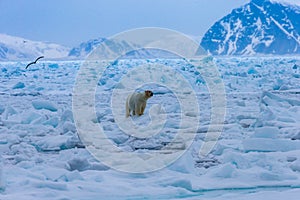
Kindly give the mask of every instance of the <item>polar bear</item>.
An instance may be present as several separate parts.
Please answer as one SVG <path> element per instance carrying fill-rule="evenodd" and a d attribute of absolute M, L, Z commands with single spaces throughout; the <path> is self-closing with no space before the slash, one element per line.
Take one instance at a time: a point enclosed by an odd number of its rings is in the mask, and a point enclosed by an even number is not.
<path fill-rule="evenodd" d="M 147 90 L 142 93 L 133 93 L 128 96 L 126 102 L 126 117 L 128 117 L 130 116 L 130 112 L 132 111 L 132 115 L 136 115 L 140 116 L 143 115 L 146 105 L 146 101 L 151 97 L 153 96 L 153 92 L 149 90 Z"/>

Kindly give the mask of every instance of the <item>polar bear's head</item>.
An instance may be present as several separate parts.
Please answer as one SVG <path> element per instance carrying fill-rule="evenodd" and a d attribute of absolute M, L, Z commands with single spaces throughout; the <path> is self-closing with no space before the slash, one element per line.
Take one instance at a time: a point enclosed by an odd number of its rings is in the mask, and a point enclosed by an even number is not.
<path fill-rule="evenodd" d="M 149 90 L 146 90 L 145 93 L 146 98 L 149 98 L 153 96 L 153 92 Z"/>

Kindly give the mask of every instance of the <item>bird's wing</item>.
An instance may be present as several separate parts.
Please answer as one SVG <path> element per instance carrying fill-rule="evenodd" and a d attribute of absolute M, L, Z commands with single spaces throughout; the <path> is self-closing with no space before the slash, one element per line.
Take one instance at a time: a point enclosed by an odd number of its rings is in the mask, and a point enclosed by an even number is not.
<path fill-rule="evenodd" d="M 37 58 L 34 62 L 35 63 L 40 59 L 45 57 L 43 56 L 41 56 Z"/>
<path fill-rule="evenodd" d="M 27 65 L 25 68 L 26 69 L 31 65 L 35 63 L 36 62 L 32 62 L 28 64 Z"/>
<path fill-rule="evenodd" d="M 38 57 L 35 61 L 28 64 L 25 68 L 26 70 L 30 65 L 35 64 L 36 64 L 36 62 L 40 59 L 45 57 L 43 56 L 39 56 L 41 57 Z"/>

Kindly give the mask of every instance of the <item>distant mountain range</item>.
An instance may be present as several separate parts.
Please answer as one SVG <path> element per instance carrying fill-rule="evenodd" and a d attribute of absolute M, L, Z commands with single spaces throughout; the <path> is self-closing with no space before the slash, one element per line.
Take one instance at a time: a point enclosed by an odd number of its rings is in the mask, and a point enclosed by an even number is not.
<path fill-rule="evenodd" d="M 36 58 L 37 57 L 42 55 L 49 59 L 57 59 L 67 57 L 70 50 L 69 48 L 56 44 L 43 42 L 33 41 L 29 40 L 19 37 L 10 36 L 5 34 L 0 34 L 0 60 L 4 61 L 17 60 L 31 60 Z"/>
<path fill-rule="evenodd" d="M 200 45 L 209 52 L 214 55 L 244 55 L 267 54 L 275 54 L 279 55 L 286 54 L 300 54 L 300 7 L 293 5 L 272 0 L 254 0 L 241 7 L 233 10 L 230 14 L 217 21 L 206 33 L 202 39 Z"/>
<path fill-rule="evenodd" d="M 82 58 L 86 56 L 91 52 L 97 47 L 100 46 L 98 45 L 106 39 L 104 38 L 99 38 L 97 39 L 93 39 L 86 42 L 81 43 L 78 47 L 75 47 L 71 49 L 68 55 L 69 56 L 73 57 L 77 57 Z"/>
<path fill-rule="evenodd" d="M 232 12 L 215 23 L 204 35 L 200 43 L 203 48 L 213 55 L 246 55 L 269 54 L 279 55 L 296 54 L 300 54 L 300 7 L 292 4 L 277 2 L 280 0 L 253 0 L 239 8 L 232 10 Z M 91 52 L 98 47 L 101 42 L 105 41 L 105 38 L 99 38 L 87 41 L 82 43 L 76 47 L 70 48 L 57 44 L 27 40 L 23 38 L 11 36 L 4 34 L 0 34 L 0 61 L 21 60 L 31 60 L 42 55 L 47 59 L 84 59 Z M 126 56 L 130 58 L 140 58 L 173 57 L 170 53 L 154 50 L 142 50 L 138 52 L 129 52 Z M 112 50 L 127 48 L 129 44 L 124 41 L 120 44 L 110 43 L 107 48 L 102 50 L 102 53 L 106 53 Z"/>
<path fill-rule="evenodd" d="M 57 44 L 41 42 L 33 41 L 18 37 L 11 36 L 3 34 L 0 34 L 0 61 L 12 61 L 33 60 L 39 56 L 43 55 L 45 59 L 51 60 L 52 59 L 64 60 L 75 59 L 84 59 L 103 42 L 106 41 L 105 48 L 99 49 L 96 52 L 102 55 L 106 55 L 112 52 L 120 52 L 120 54 L 125 51 L 133 48 L 132 45 L 134 44 L 129 44 L 125 41 L 119 42 L 109 41 L 104 38 L 100 38 L 87 41 L 80 44 L 79 46 L 72 48 L 65 47 Z M 142 49 L 138 50 L 140 51 L 131 51 L 122 57 L 131 58 L 159 58 L 157 57 L 169 58 L 178 57 L 165 51 L 158 50 Z"/>

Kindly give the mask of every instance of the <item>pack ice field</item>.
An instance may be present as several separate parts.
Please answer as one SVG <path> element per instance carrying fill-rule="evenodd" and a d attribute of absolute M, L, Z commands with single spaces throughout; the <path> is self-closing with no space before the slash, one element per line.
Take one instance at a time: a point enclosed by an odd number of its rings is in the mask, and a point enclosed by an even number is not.
<path fill-rule="evenodd" d="M 180 126 L 180 104 L 174 93 L 166 87 L 155 83 L 143 85 L 136 90 L 152 89 L 154 96 L 148 100 L 144 116 L 131 118 L 137 126 L 145 126 L 149 124 L 151 114 L 160 120 L 164 119 L 165 123 L 161 131 L 145 139 L 126 134 L 117 125 L 111 105 L 113 90 L 118 87 L 122 87 L 119 82 L 120 78 L 137 66 L 157 63 L 171 67 L 188 80 L 196 94 L 199 107 L 200 116 L 196 116 L 193 112 L 183 113 L 191 118 L 199 117 L 199 125 L 192 143 L 183 156 L 165 168 L 150 173 L 136 174 L 120 172 L 104 164 L 91 155 L 78 136 L 72 112 L 72 95 L 76 75 L 83 61 L 41 61 L 25 71 L 26 62 L 0 62 L 0 150 L 1 154 L 0 199 L 78 199 L 115 199 L 119 198 L 132 199 L 146 198 L 153 199 L 196 199 L 200 197 L 208 199 L 282 199 L 288 195 L 290 199 L 297 199 L 300 193 L 300 62 L 297 57 L 213 57 L 226 89 L 226 114 L 222 133 L 212 151 L 205 157 L 199 156 L 199 150 L 205 141 L 211 117 L 211 98 L 205 81 L 193 66 L 180 59 L 126 59 L 113 63 L 108 67 L 98 83 L 95 93 L 95 107 L 96 117 L 93 123 L 101 123 L 108 140 L 123 151 L 134 152 L 150 152 L 164 148 L 175 136 L 179 129 L 186 128 Z M 185 149 L 187 144 L 179 141 L 172 145 L 173 149 Z M 117 113 L 125 112 L 125 102 L 117 106 Z"/>

